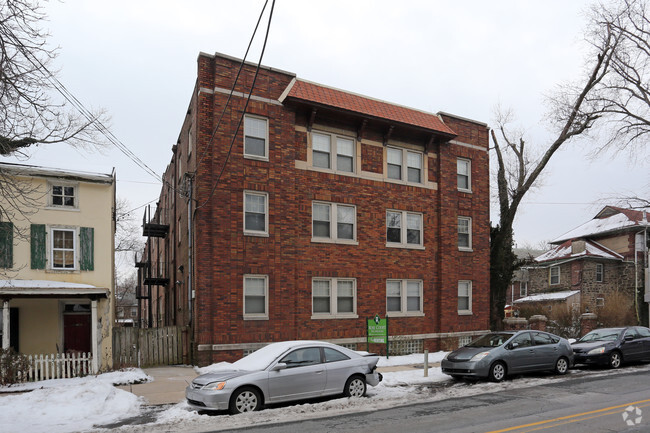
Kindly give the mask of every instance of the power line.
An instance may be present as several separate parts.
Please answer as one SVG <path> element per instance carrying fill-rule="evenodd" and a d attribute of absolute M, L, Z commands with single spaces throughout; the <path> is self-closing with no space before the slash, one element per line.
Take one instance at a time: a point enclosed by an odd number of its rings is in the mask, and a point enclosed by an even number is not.
<path fill-rule="evenodd" d="M 228 98 L 224 106 L 216 125 L 213 129 L 213 131 L 209 140 L 196 164 L 196 169 L 197 169 L 212 146 L 215 137 L 227 108 L 231 100 L 238 81 L 254 39 L 268 2 L 268 0 L 266 0 L 259 16 L 254 30 L 243 58 L 234 81 L 229 93 Z"/>
<path fill-rule="evenodd" d="M 206 205 L 212 198 L 228 163 L 236 138 L 242 123 L 248 106 L 253 93 L 256 82 L 268 39 L 273 13 L 275 2 L 275 0 L 273 0 L 268 21 L 263 45 L 250 89 L 238 123 L 234 133 L 224 162 L 217 178 L 208 198 L 200 205 L 195 208 L 199 209 Z"/>
<path fill-rule="evenodd" d="M 125 145 L 97 118 L 63 85 L 48 69 L 41 61 L 28 50 L 17 36 L 12 32 L 8 30 L 8 34 L 25 58 L 36 68 L 45 72 L 45 77 L 56 90 L 71 104 L 76 108 L 83 117 L 87 120 L 89 125 L 94 124 L 99 132 L 110 142 L 137 165 L 160 182 L 162 177 L 159 175 L 138 157 Z"/>

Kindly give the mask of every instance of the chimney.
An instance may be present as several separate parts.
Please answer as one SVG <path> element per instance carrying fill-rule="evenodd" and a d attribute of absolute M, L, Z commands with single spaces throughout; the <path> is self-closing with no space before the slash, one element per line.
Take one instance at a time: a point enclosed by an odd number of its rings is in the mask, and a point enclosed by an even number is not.
<path fill-rule="evenodd" d="M 586 248 L 586 242 L 583 240 L 573 240 L 571 244 L 571 253 L 572 255 L 576 255 L 585 252 Z"/>

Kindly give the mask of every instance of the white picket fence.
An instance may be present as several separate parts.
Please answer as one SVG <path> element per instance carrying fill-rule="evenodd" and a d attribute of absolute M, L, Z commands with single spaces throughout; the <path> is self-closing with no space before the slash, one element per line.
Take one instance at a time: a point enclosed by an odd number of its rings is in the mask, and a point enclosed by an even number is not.
<path fill-rule="evenodd" d="M 79 377 L 92 374 L 92 353 L 68 353 L 66 354 L 36 355 L 29 355 L 28 358 L 30 364 L 27 381 L 36 381 L 53 379 Z"/>

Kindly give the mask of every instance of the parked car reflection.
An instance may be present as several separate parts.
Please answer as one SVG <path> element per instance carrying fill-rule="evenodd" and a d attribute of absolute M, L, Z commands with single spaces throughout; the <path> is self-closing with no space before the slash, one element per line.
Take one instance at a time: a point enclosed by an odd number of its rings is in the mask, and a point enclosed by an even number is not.
<path fill-rule="evenodd" d="M 495 332 L 487 334 L 469 344 L 450 353 L 444 358 L 441 364 L 442 372 L 450 375 L 455 378 L 466 377 L 488 378 L 493 381 L 501 381 L 508 375 L 527 372 L 552 370 L 559 374 L 565 374 L 571 366 L 573 361 L 573 353 L 567 340 L 558 336 L 546 332 L 525 330 L 517 332 Z"/>
<path fill-rule="evenodd" d="M 650 329 L 638 326 L 610 328 L 597 329 L 589 332 L 572 345 L 576 364 L 593 364 L 609 366 L 611 368 L 619 368 L 623 362 L 650 360 Z"/>
<path fill-rule="evenodd" d="M 232 364 L 230 369 L 201 375 L 194 379 L 186 389 L 186 397 L 189 405 L 195 410 L 229 410 L 232 414 L 259 410 L 264 404 L 284 402 L 340 394 L 351 397 L 365 396 L 367 384 L 375 386 L 382 380 L 381 374 L 376 371 L 377 355 L 356 352 L 340 346 L 324 342 L 312 341 L 289 341 L 270 344 Z"/>

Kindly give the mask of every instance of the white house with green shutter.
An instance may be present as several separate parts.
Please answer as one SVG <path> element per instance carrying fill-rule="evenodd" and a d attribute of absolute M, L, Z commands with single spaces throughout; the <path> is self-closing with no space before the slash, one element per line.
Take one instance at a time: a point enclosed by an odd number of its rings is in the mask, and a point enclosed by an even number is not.
<path fill-rule="evenodd" d="M 112 368 L 112 328 L 113 324 L 115 201 L 115 173 L 101 174 L 56 169 L 17 164 L 0 163 L 0 188 L 4 189 L 0 197 L 0 292 L 2 348 L 12 348 L 18 352 L 29 355 L 62 357 L 83 355 L 93 372 Z"/>

